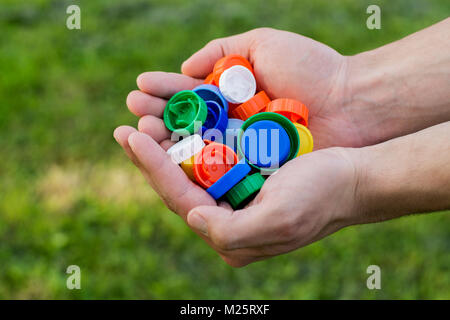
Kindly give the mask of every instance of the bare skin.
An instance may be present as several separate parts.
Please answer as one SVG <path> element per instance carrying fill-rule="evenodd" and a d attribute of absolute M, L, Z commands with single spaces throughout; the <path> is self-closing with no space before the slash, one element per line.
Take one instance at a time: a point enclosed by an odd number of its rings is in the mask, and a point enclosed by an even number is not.
<path fill-rule="evenodd" d="M 229 264 L 236 267 L 291 251 L 318 240 L 346 226 L 390 219 L 408 214 L 450 209 L 450 86 L 450 44 L 447 36 L 450 23 L 448 19 L 399 41 L 369 52 L 350 57 L 343 56 L 332 49 L 311 39 L 292 33 L 270 29 L 258 29 L 236 36 L 214 40 L 186 61 L 182 67 L 183 74 L 152 72 L 141 74 L 137 82 L 140 90 L 131 92 L 127 99 L 128 109 L 140 118 L 137 130 L 128 126 L 118 127 L 113 134 L 115 138 L 169 208 L 178 214 Z M 310 128 L 315 139 L 315 151 L 290 161 L 268 179 L 254 201 L 244 209 L 235 211 L 225 204 L 218 204 L 200 187 L 190 181 L 181 169 L 170 161 L 164 150 L 173 144 L 161 118 L 167 99 L 177 91 L 195 88 L 212 69 L 215 62 L 224 55 L 233 53 L 245 56 L 253 64 L 258 85 L 272 98 L 289 97 L 303 101 L 310 109 Z"/>

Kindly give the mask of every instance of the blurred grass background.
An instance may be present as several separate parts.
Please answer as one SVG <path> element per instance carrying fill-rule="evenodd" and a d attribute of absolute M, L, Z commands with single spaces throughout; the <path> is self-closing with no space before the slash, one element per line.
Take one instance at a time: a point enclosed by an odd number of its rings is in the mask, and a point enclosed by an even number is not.
<path fill-rule="evenodd" d="M 126 94 L 136 87 L 135 80 L 139 73 L 150 70 L 178 71 L 181 62 L 211 39 L 266 26 L 294 31 L 328 44 L 342 53 L 350 55 L 391 42 L 446 18 L 450 12 L 450 2 L 446 0 L 352 1 L 241 0 L 223 1 L 200 0 L 192 1 L 105 0 L 101 1 L 0 0 L 0 298 L 139 298 L 199 299 L 258 298 L 289 299 L 322 298 L 328 299 L 369 298 L 383 299 L 402 298 L 450 298 L 449 213 L 409 217 L 379 224 L 351 227 L 303 249 L 240 269 L 230 268 L 173 214 L 166 209 L 112 139 L 113 128 L 121 124 L 136 125 L 137 119 L 128 112 L 125 103 Z M 382 268 L 382 290 L 369 291 L 366 287 L 366 267 L 375 263 Z M 365 27 L 368 4 L 379 4 L 382 11 L 382 29 L 371 31 Z M 66 267 L 72 264 L 80 265 L 82 274 L 82 289 L 70 291 L 66 287 Z M 68 30 L 65 26 L 69 4 L 80 4 L 82 30 Z"/>

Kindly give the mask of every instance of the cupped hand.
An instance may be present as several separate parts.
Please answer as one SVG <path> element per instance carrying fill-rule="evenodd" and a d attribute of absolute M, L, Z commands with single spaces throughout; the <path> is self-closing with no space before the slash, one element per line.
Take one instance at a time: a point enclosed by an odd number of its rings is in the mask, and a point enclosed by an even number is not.
<path fill-rule="evenodd" d="M 157 142 L 145 133 L 141 133 L 130 127 L 119 127 L 114 134 L 116 139 L 124 148 L 127 153 L 169 208 L 181 216 L 188 225 L 198 234 L 231 266 L 240 267 L 253 262 L 288 252 L 318 240 L 344 227 L 358 222 L 359 212 L 361 211 L 357 187 L 359 174 L 355 149 L 339 148 L 330 148 L 304 155 L 289 162 L 268 178 L 256 198 L 245 209 L 234 211 L 225 202 L 218 205 L 206 191 L 189 180 L 180 167 L 171 161 L 169 157 Z"/>

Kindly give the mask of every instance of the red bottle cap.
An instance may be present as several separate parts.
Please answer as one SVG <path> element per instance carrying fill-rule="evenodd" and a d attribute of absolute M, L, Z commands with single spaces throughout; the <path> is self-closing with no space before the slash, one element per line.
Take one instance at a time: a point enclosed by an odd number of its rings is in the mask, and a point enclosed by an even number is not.
<path fill-rule="evenodd" d="M 218 60 L 214 66 L 213 73 L 214 74 L 213 78 L 215 83 L 219 85 L 219 80 L 222 73 L 227 69 L 233 66 L 237 65 L 241 65 L 248 69 L 254 74 L 253 69 L 249 61 L 243 57 L 239 55 L 228 55 Z"/>
<path fill-rule="evenodd" d="M 238 162 L 237 154 L 229 147 L 220 143 L 214 142 L 210 142 L 195 156 L 193 172 L 196 181 L 204 188 L 209 188 L 217 181 Z"/>
<path fill-rule="evenodd" d="M 283 98 L 281 99 L 276 99 L 272 101 L 267 105 L 266 112 L 273 112 L 278 113 L 290 119 L 293 123 L 297 122 L 307 127 L 308 125 L 308 108 L 304 104 L 299 101 L 292 99 Z"/>
<path fill-rule="evenodd" d="M 229 119 L 231 116 L 231 111 L 232 111 L 241 105 L 239 104 L 235 104 L 228 102 L 229 107 L 228 112 Z"/>
<path fill-rule="evenodd" d="M 210 73 L 206 78 L 203 83 L 205 84 L 209 84 L 216 85 L 216 83 L 214 81 L 214 73 Z"/>
<path fill-rule="evenodd" d="M 230 114 L 231 118 L 237 118 L 245 121 L 250 117 L 255 114 L 263 111 L 266 106 L 271 102 L 269 98 L 264 91 L 261 91 L 255 95 L 249 100 L 243 103 L 236 108 L 231 111 Z"/>

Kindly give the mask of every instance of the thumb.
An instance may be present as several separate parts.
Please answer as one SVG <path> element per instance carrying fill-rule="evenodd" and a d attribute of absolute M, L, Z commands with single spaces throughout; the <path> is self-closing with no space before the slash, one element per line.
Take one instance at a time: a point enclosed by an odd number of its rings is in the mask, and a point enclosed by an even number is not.
<path fill-rule="evenodd" d="M 254 32 L 250 31 L 241 34 L 224 38 L 221 38 L 210 41 L 207 45 L 195 53 L 182 64 L 181 70 L 183 74 L 196 78 L 204 78 L 213 71 L 213 68 L 216 61 L 225 56 L 231 54 L 237 54 L 249 59 L 250 48 L 253 42 Z"/>
<path fill-rule="evenodd" d="M 263 240 L 265 243 L 270 226 L 266 221 L 270 212 L 261 205 L 258 204 L 242 210 L 232 211 L 231 209 L 215 206 L 200 206 L 193 209 L 188 213 L 187 221 L 190 226 L 208 236 L 217 247 L 224 250 L 232 250 L 242 248 L 260 246 Z"/>

